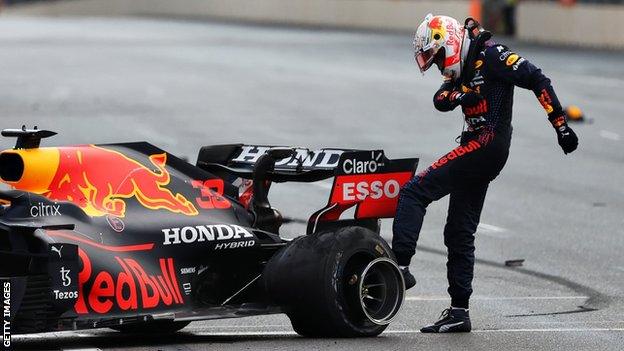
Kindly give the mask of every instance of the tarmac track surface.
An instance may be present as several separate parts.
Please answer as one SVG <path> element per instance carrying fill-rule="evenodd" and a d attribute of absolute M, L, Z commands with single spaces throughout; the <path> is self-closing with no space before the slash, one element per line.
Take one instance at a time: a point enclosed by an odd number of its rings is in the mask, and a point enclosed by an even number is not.
<path fill-rule="evenodd" d="M 201 145 L 236 142 L 323 147 L 384 148 L 389 158 L 421 157 L 421 169 L 452 148 L 463 124 L 459 112 L 443 114 L 434 111 L 431 99 L 441 80 L 434 70 L 422 78 L 412 60 L 410 35 L 234 25 L 161 19 L 33 19 L 4 17 L 0 19 L 0 110 L 3 128 L 36 125 L 60 132 L 58 136 L 43 143 L 50 145 L 146 140 L 193 161 Z M 17 349 L 187 350 L 228 349 L 280 350 L 306 349 L 341 350 L 465 349 L 620 350 L 624 347 L 624 166 L 624 121 L 621 117 L 624 75 L 620 52 L 599 52 L 538 47 L 506 42 L 546 71 L 564 103 L 580 105 L 594 123 L 574 126 L 581 140 L 579 151 L 565 157 L 556 144 L 555 136 L 532 92 L 517 89 L 511 158 L 501 176 L 491 185 L 478 233 L 475 295 L 471 305 L 474 332 L 468 335 L 423 335 L 417 331 L 450 304 L 445 294 L 445 251 L 442 238 L 447 200 L 430 205 L 421 236 L 420 247 L 411 267 L 419 282 L 410 292 L 399 317 L 380 338 L 368 339 L 313 340 L 296 337 L 284 315 L 193 323 L 175 336 L 135 337 L 104 330 L 14 336 Z M 328 200 L 329 183 L 311 185 L 289 184 L 273 187 L 271 200 L 288 217 L 304 219 Z M 285 237 L 301 234 L 304 226 L 296 221 L 284 227 Z M 525 259 L 524 267 L 508 268 L 503 262 L 510 259 Z M 390 239 L 390 221 L 384 221 L 383 236 Z M 12 147 L 13 140 L 1 140 L 3 149 Z"/>

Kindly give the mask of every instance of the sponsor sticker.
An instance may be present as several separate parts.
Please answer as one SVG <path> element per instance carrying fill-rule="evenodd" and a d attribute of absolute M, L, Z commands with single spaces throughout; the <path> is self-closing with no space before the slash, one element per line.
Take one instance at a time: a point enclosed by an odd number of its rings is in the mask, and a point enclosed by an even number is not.
<path fill-rule="evenodd" d="M 477 104 L 477 105 L 469 107 L 464 107 L 463 110 L 464 114 L 468 117 L 471 117 L 480 116 L 487 113 L 488 111 L 488 107 L 487 100 L 483 99 Z"/>
<path fill-rule="evenodd" d="M 296 148 L 293 156 L 279 161 L 274 165 L 278 169 L 328 169 L 332 169 L 336 167 L 344 150 L 334 149 L 322 149 L 313 151 L 301 148 Z M 244 164 L 253 164 L 257 162 L 260 157 L 273 147 L 267 146 L 243 145 L 239 154 L 230 162 Z"/>
<path fill-rule="evenodd" d="M 40 202 L 30 207 L 30 213 L 31 217 L 35 218 L 42 217 L 52 217 L 61 215 L 60 210 L 60 205 L 56 204 L 57 203 L 51 204 L 45 204 Z"/>
<path fill-rule="evenodd" d="M 379 173 L 385 171 L 386 164 L 388 161 L 384 154 L 383 150 L 374 150 L 370 151 L 359 151 L 342 153 L 337 169 L 336 167 L 336 174 L 341 175 L 347 175 L 368 174 Z"/>
<path fill-rule="evenodd" d="M 514 53 L 509 56 L 506 61 L 506 65 L 509 66 L 513 65 L 519 58 L 519 55 L 518 55 Z"/>
<path fill-rule="evenodd" d="M 546 112 L 546 113 L 550 113 L 554 111 L 554 109 L 552 105 L 552 99 L 546 89 L 543 89 L 540 94 L 538 98 L 539 101 L 542 106 Z"/>
<path fill-rule="evenodd" d="M 449 162 L 457 158 L 474 151 L 480 148 L 481 144 L 478 142 L 473 140 L 466 145 L 461 145 L 457 147 L 450 152 L 433 163 L 431 167 L 432 169 L 436 169 L 443 166 Z"/>
<path fill-rule="evenodd" d="M 184 300 L 180 291 L 173 258 L 159 258 L 157 266 L 160 270 L 156 273 L 147 271 L 141 263 L 133 258 L 114 257 L 118 269 L 97 271 L 93 265 L 90 258 L 84 250 L 78 248 L 78 253 L 83 266 L 78 276 L 79 284 L 78 298 L 74 306 L 75 310 L 78 314 L 85 314 L 90 313 L 105 314 L 112 310 L 131 311 L 154 309 L 160 306 L 166 306 L 184 304 Z"/>
<path fill-rule="evenodd" d="M 326 220 L 335 220 L 335 216 L 351 206 L 356 206 L 355 219 L 370 218 L 386 218 L 393 217 L 398 200 L 400 189 L 413 175 L 417 160 L 408 159 L 398 160 L 389 160 L 384 154 L 383 150 L 373 150 L 371 151 L 356 151 L 343 153 L 338 166 L 335 170 L 335 176 L 328 205 L 319 216 Z M 330 211 L 333 207 L 338 210 Z"/>
<path fill-rule="evenodd" d="M 374 200 L 377 200 L 383 197 L 390 199 L 396 198 L 398 196 L 400 188 L 401 187 L 398 181 L 394 179 L 390 179 L 386 181 L 380 180 L 374 180 L 370 182 L 364 180 L 360 181 L 346 182 L 342 183 L 342 197 L 339 201 L 344 202 L 355 201 L 357 200 L 362 201 L 369 197 Z"/>
<path fill-rule="evenodd" d="M 106 215 L 106 220 L 109 225 L 115 232 L 120 233 L 125 229 L 125 225 L 122 219 L 118 217 L 110 215 L 108 215 L 107 217 Z"/>
<path fill-rule="evenodd" d="M 411 171 L 379 174 L 347 175 L 337 176 L 335 182 L 330 199 L 330 203 L 346 204 L 347 203 L 359 203 L 356 215 L 357 218 L 386 217 L 392 217 L 395 211 L 400 190 L 402 186 L 413 176 Z"/>
<path fill-rule="evenodd" d="M 183 289 L 186 296 L 187 294 L 187 296 L 191 294 L 192 288 L 191 283 L 184 283 L 183 285 Z"/>
<path fill-rule="evenodd" d="M 233 249 L 245 247 L 250 247 L 255 245 L 257 241 L 253 240 L 245 240 L 247 241 L 230 242 L 220 243 L 216 244 L 214 249 L 216 250 Z"/>
<path fill-rule="evenodd" d="M 254 238 L 254 235 L 241 226 L 237 225 L 216 224 L 214 225 L 209 225 L 189 226 L 173 228 L 161 229 L 164 236 L 163 246 L 164 245 L 192 244 L 198 242 L 209 242 L 233 240 L 237 239 Z M 254 246 L 252 244 L 247 246 Z M 255 240 L 250 241 L 255 242 Z"/>
<path fill-rule="evenodd" d="M 190 274 L 194 274 L 196 271 L 196 267 L 185 267 L 187 268 L 182 268 L 180 269 L 180 273 L 181 275 Z"/>
<path fill-rule="evenodd" d="M 512 69 L 515 70 L 513 71 L 518 70 L 518 69 L 521 64 L 526 61 L 524 58 L 520 58 L 515 62 L 517 63 L 513 64 Z"/>
<path fill-rule="evenodd" d="M 59 259 L 62 258 L 62 253 L 63 245 L 52 245 L 50 248 L 52 253 L 53 252 L 54 252 L 58 254 Z"/>
<path fill-rule="evenodd" d="M 60 291 L 55 289 L 53 292 L 55 300 L 74 300 L 78 298 L 78 291 Z"/>
<path fill-rule="evenodd" d="M 384 167 L 384 156 L 383 151 L 370 151 L 370 158 L 366 157 L 349 157 L 341 161 L 341 168 L 343 174 L 362 174 L 375 173 L 379 170 Z M 351 153 L 354 155 L 358 155 L 361 153 Z"/>
<path fill-rule="evenodd" d="M 486 122 L 485 118 L 481 116 L 477 116 L 479 117 L 467 117 L 466 119 L 467 123 L 471 125 L 474 128 L 478 127 L 480 128 L 479 124 L 481 124 Z"/>
<path fill-rule="evenodd" d="M 78 296 L 78 267 L 77 246 L 65 243 L 54 243 L 49 245 L 49 262 L 48 271 L 51 278 L 51 293 L 54 307 L 57 311 L 62 312 L 71 308 Z"/>
<path fill-rule="evenodd" d="M 512 55 L 512 52 L 510 51 L 506 51 L 502 53 L 499 58 L 502 62 L 503 61 L 507 60 L 510 55 Z"/>
<path fill-rule="evenodd" d="M 67 269 L 63 266 L 62 268 L 61 266 L 60 272 L 62 284 L 65 287 L 70 286 L 72 281 L 71 277 L 69 275 L 71 272 L 71 270 Z"/>

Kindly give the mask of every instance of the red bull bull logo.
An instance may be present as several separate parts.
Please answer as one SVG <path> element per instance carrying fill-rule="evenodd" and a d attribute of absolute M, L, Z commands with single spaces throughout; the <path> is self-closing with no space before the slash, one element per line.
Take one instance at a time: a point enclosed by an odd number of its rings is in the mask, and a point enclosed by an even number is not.
<path fill-rule="evenodd" d="M 428 25 L 429 27 L 430 28 L 434 30 L 443 30 L 442 19 L 442 17 L 440 16 L 436 16 L 432 18 Z"/>
<path fill-rule="evenodd" d="M 445 66 L 448 67 L 459 62 L 461 58 L 460 57 L 461 44 L 463 33 L 462 26 L 455 20 L 446 16 L 434 16 L 431 20 L 428 25 L 431 31 L 431 39 L 434 41 L 445 41 L 446 50 L 447 50 L 445 62 Z"/>
<path fill-rule="evenodd" d="M 73 202 L 91 216 L 99 216 L 112 215 L 118 217 L 125 217 L 127 200 L 133 198 L 145 208 L 156 210 L 162 209 L 190 216 L 198 215 L 196 207 L 181 194 L 175 194 L 167 188 L 171 179 L 170 174 L 166 167 L 167 157 L 165 152 L 148 156 L 151 168 L 117 151 L 93 145 L 70 147 L 46 148 L 10 151 L 19 152 L 23 159 L 32 161 L 25 167 L 24 174 L 20 180 L 9 184 L 16 188 L 39 193 L 53 200 Z"/>
<path fill-rule="evenodd" d="M 167 154 L 163 153 L 149 156 L 149 160 L 155 166 L 153 170 L 130 158 L 116 151 L 90 145 L 91 146 L 59 148 L 60 155 L 59 166 L 56 173 L 48 189 L 47 197 L 57 200 L 68 200 L 76 203 L 88 214 L 94 216 L 112 215 L 124 218 L 126 207 L 126 199 L 134 197 L 140 204 L 149 209 L 163 209 L 188 215 L 197 215 L 198 211 L 193 204 L 180 194 L 174 194 L 166 187 L 170 181 L 170 175 L 165 166 Z"/>

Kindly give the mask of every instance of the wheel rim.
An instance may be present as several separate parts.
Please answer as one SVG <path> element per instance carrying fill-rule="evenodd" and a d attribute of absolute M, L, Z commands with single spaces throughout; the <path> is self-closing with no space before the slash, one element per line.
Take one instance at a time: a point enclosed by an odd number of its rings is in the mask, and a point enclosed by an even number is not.
<path fill-rule="evenodd" d="M 359 307 L 366 317 L 372 322 L 379 325 L 385 325 L 391 322 L 398 312 L 403 304 L 405 292 L 405 286 L 403 278 L 399 268 L 395 262 L 385 257 L 381 257 L 372 261 L 365 267 L 360 276 L 358 288 Z"/>

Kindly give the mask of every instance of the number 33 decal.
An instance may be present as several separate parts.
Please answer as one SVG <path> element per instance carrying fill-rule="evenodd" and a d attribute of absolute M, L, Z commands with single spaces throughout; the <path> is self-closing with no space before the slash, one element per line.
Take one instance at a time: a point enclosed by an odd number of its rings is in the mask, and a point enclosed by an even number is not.
<path fill-rule="evenodd" d="M 201 196 L 195 199 L 199 207 L 206 209 L 226 209 L 231 207 L 230 201 L 223 197 L 224 189 L 224 183 L 222 179 L 209 179 L 204 181 L 200 180 L 192 180 L 192 186 L 195 188 L 200 190 Z"/>

